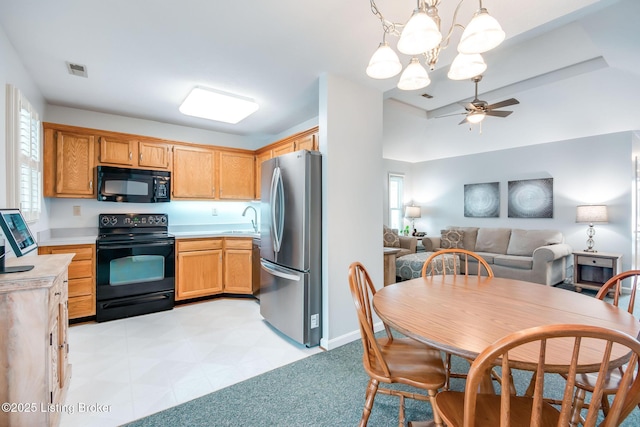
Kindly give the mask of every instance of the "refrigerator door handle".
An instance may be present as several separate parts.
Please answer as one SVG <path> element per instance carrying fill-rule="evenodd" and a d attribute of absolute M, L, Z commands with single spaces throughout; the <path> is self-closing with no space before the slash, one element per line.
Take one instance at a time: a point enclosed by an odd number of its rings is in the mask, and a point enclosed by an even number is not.
<path fill-rule="evenodd" d="M 289 280 L 294 281 L 299 281 L 302 279 L 299 275 L 287 273 L 286 271 L 283 271 L 272 265 L 261 262 L 261 266 L 264 270 L 273 275 L 279 277 Z"/>
<path fill-rule="evenodd" d="M 284 223 L 285 207 L 284 202 L 284 190 L 282 177 L 280 168 L 276 167 L 273 172 L 271 188 L 271 207 L 273 238 L 273 244 L 274 252 L 277 253 L 280 251 L 282 242 Z"/>
<path fill-rule="evenodd" d="M 270 217 L 271 224 L 270 231 L 272 239 L 272 244 L 274 253 L 278 252 L 277 236 L 276 223 L 276 201 L 274 199 L 276 192 L 276 183 L 277 179 L 276 174 L 279 168 L 276 166 L 272 173 L 270 189 L 269 200 L 271 201 L 270 206 Z"/>

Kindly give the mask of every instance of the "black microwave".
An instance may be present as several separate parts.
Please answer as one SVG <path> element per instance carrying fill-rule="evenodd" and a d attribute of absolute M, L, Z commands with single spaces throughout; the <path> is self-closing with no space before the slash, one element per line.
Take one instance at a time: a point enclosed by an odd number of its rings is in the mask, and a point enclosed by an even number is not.
<path fill-rule="evenodd" d="M 121 168 L 106 166 L 98 166 L 97 169 L 97 200 L 102 201 L 145 203 L 170 202 L 170 171 L 164 171 Z"/>

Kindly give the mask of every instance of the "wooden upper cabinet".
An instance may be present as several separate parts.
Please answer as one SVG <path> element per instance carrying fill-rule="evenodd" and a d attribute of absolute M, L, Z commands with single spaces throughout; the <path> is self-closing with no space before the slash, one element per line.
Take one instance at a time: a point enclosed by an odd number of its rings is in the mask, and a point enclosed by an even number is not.
<path fill-rule="evenodd" d="M 135 159 L 135 154 L 136 145 L 134 140 L 120 139 L 102 136 L 99 139 L 99 145 L 100 149 L 99 154 L 99 164 L 129 166 L 133 166 L 136 164 Z"/>
<path fill-rule="evenodd" d="M 207 148 L 177 145 L 174 145 L 173 150 L 172 198 L 177 199 L 212 199 L 216 198 L 215 180 L 215 150 Z"/>
<path fill-rule="evenodd" d="M 147 167 L 157 169 L 164 169 L 168 170 L 170 167 L 170 150 L 171 148 L 169 144 L 151 141 L 146 141 L 142 140 L 138 142 L 138 165 L 142 167 Z"/>
<path fill-rule="evenodd" d="M 296 139 L 294 142 L 294 151 L 296 151 L 304 149 L 312 151 L 318 151 L 318 134 L 316 131 L 315 133 L 309 134 Z"/>
<path fill-rule="evenodd" d="M 294 143 L 293 141 L 289 141 L 283 144 L 280 144 L 272 149 L 272 157 L 276 157 L 285 154 L 289 153 L 294 151 Z"/>
<path fill-rule="evenodd" d="M 134 138 L 121 138 L 101 136 L 99 139 L 99 164 L 127 167 L 137 167 L 161 170 L 170 170 L 170 144 L 147 140 L 138 140 Z"/>
<path fill-rule="evenodd" d="M 95 139 L 94 135 L 48 129 L 45 133 L 45 169 L 49 169 L 45 175 L 44 196 L 49 197 L 67 197 L 90 198 L 95 197 L 94 174 Z"/>
<path fill-rule="evenodd" d="M 220 151 L 219 186 L 219 199 L 254 199 L 255 195 L 255 188 L 254 171 L 255 163 L 253 154 L 244 153 Z"/>
<path fill-rule="evenodd" d="M 271 159 L 271 152 L 272 151 L 268 150 L 264 152 L 256 155 L 256 161 L 255 163 L 256 167 L 255 172 L 256 170 L 255 177 L 255 198 L 260 200 L 261 196 L 261 177 L 262 163 L 267 160 Z"/>

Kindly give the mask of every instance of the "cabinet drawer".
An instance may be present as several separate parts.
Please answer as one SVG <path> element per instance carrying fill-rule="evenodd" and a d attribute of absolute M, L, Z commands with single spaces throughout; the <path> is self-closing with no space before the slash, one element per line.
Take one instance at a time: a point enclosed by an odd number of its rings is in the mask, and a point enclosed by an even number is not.
<path fill-rule="evenodd" d="M 89 296 L 70 297 L 68 301 L 68 311 L 69 319 L 74 319 L 83 317 L 92 316 L 96 314 L 95 309 L 95 302 L 93 296 L 89 294 Z"/>
<path fill-rule="evenodd" d="M 53 247 L 49 250 L 51 254 L 57 254 L 76 253 L 72 261 L 85 260 L 91 260 L 95 251 L 95 248 L 91 246 L 81 247 L 75 247 L 62 246 L 58 247 Z"/>
<path fill-rule="evenodd" d="M 69 279 L 87 278 L 91 278 L 94 274 L 93 269 L 93 264 L 91 260 L 83 260 L 79 261 L 73 261 L 69 266 Z"/>
<path fill-rule="evenodd" d="M 614 267 L 614 260 L 609 258 L 604 258 L 584 256 L 578 256 L 577 261 L 579 265 L 590 265 L 599 267 L 612 268 Z"/>
<path fill-rule="evenodd" d="M 235 239 L 231 238 L 231 239 L 227 238 L 225 241 L 225 248 L 230 249 L 252 249 L 252 239 Z"/>
<path fill-rule="evenodd" d="M 191 251 L 205 250 L 218 249 L 222 249 L 222 239 L 211 239 L 207 240 L 195 240 L 179 241 L 177 242 L 178 252 Z"/>
<path fill-rule="evenodd" d="M 68 292 L 69 298 L 73 297 L 91 295 L 94 293 L 94 287 L 92 278 L 83 278 L 79 279 L 69 279 L 68 284 Z"/>

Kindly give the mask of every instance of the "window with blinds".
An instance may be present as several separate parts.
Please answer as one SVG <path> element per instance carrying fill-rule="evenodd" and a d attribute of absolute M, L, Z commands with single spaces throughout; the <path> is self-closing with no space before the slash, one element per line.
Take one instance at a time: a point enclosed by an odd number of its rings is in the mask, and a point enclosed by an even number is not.
<path fill-rule="evenodd" d="M 12 155 L 8 156 L 8 166 L 13 159 L 13 167 L 8 167 L 7 173 L 13 176 L 7 176 L 8 187 L 8 204 L 19 207 L 23 215 L 28 222 L 33 222 L 39 219 L 41 210 L 42 190 L 42 159 L 41 124 L 39 115 L 18 89 L 8 85 L 7 93 L 10 98 L 10 104 L 12 108 L 8 109 L 7 132 L 8 137 L 7 144 Z"/>

